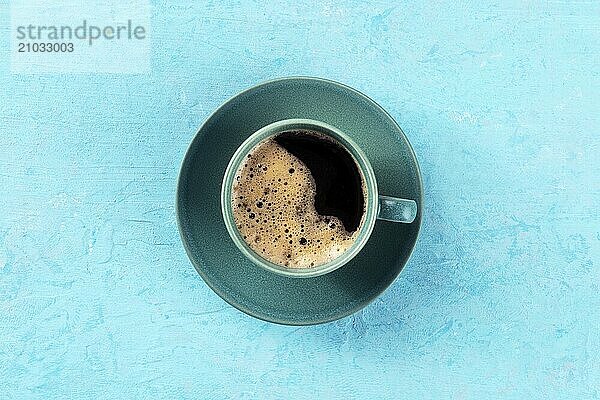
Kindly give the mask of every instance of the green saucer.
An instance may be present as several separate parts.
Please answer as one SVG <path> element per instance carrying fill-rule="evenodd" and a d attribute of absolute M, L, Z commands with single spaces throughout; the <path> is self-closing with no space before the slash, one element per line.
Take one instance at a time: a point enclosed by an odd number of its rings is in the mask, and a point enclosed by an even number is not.
<path fill-rule="evenodd" d="M 189 147 L 182 164 L 178 182 L 176 208 L 179 230 L 187 253 L 195 268 L 211 289 L 231 305 L 252 316 L 271 322 L 290 325 L 305 325 L 323 323 L 350 315 L 370 303 L 392 283 L 408 260 L 418 236 L 423 211 L 423 194 L 421 177 L 415 155 L 404 134 L 389 114 L 366 96 L 342 84 L 318 78 L 292 77 L 262 83 L 239 94 L 228 101 L 212 114 L 199 130 Z M 276 121 L 291 118 L 307 118 L 321 121 L 336 127 L 351 137 L 367 155 L 375 172 L 380 194 L 417 200 L 419 210 L 415 221 L 411 225 L 378 220 L 367 244 L 352 261 L 331 273 L 313 278 L 293 278 L 275 274 L 253 264 L 236 247 L 227 232 L 220 209 L 220 189 L 226 167 L 234 152 L 245 139 L 260 128 Z"/>

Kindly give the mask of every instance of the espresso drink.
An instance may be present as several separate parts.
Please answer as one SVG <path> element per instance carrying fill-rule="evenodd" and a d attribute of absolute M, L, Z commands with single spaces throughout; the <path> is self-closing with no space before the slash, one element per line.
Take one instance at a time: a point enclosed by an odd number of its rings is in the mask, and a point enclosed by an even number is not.
<path fill-rule="evenodd" d="M 365 193 L 363 179 L 355 160 L 337 141 L 319 132 L 308 130 L 293 130 L 280 133 L 258 144 L 247 156 L 244 163 L 237 172 L 232 194 L 234 220 L 245 241 L 256 253 L 273 263 L 291 268 L 309 268 L 323 264 L 338 257 L 351 247 L 361 229 L 365 206 Z"/>

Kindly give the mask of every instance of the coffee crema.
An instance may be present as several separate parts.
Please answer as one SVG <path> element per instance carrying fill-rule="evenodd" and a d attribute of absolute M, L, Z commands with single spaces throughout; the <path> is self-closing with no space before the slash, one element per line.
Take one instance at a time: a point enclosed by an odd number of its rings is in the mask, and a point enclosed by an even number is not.
<path fill-rule="evenodd" d="M 267 260 L 279 265 L 291 268 L 310 268 L 329 262 L 340 256 L 352 246 L 361 228 L 364 216 L 365 199 L 364 180 L 355 161 L 345 148 L 330 137 L 312 130 L 295 130 L 280 133 L 256 145 L 246 157 L 236 174 L 232 192 L 232 204 L 235 223 L 243 238 L 252 250 Z"/>

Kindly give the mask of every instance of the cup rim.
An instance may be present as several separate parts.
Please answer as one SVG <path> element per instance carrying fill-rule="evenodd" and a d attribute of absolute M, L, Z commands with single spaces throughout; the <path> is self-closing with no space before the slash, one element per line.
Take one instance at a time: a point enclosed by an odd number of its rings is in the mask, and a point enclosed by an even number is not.
<path fill-rule="evenodd" d="M 238 249 L 251 261 L 256 265 L 274 273 L 290 277 L 308 278 L 323 275 L 338 269 L 354 258 L 362 249 L 370 237 L 375 225 L 379 205 L 377 185 L 374 171 L 364 152 L 350 137 L 337 128 L 324 122 L 312 119 L 292 118 L 273 122 L 259 129 L 248 137 L 235 151 L 226 168 L 221 188 L 221 208 L 223 219 L 229 235 Z M 363 216 L 362 226 L 355 241 L 350 248 L 337 258 L 315 267 L 305 268 L 290 268 L 278 265 L 264 258 L 254 251 L 244 240 L 234 221 L 231 194 L 236 172 L 244 158 L 256 145 L 281 132 L 293 129 L 312 129 L 332 137 L 342 145 L 355 160 L 362 176 L 366 193 L 365 212 Z"/>

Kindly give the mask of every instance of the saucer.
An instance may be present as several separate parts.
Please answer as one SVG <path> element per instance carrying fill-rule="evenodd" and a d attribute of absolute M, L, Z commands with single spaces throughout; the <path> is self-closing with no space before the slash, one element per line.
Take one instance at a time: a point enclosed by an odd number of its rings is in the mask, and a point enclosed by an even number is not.
<path fill-rule="evenodd" d="M 307 325 L 328 322 L 347 316 L 366 306 L 385 290 L 398 275 L 410 256 L 420 229 L 423 206 L 422 182 L 416 157 L 405 135 L 390 115 L 368 97 L 343 84 L 318 78 L 291 77 L 261 83 L 231 98 L 211 115 L 196 134 L 185 155 L 178 179 L 176 209 L 179 231 L 186 251 L 193 265 L 209 287 L 228 303 L 247 314 L 266 321 L 289 325 Z M 307 118 L 321 121 L 336 127 L 353 139 L 365 153 L 374 169 L 380 194 L 416 200 L 418 204 L 418 215 L 411 225 L 377 220 L 371 237 L 359 254 L 344 266 L 328 274 L 311 278 L 293 278 L 272 273 L 254 264 L 244 256 L 231 240 L 222 217 L 220 205 L 220 189 L 226 167 L 234 152 L 246 138 L 259 129 L 273 122 L 292 118 Z"/>

